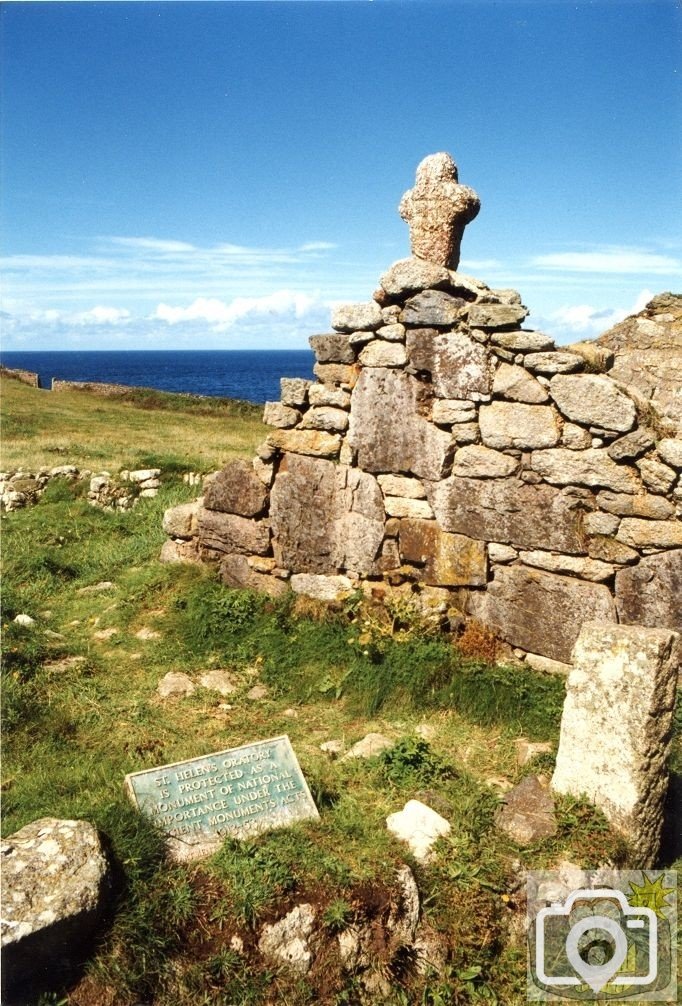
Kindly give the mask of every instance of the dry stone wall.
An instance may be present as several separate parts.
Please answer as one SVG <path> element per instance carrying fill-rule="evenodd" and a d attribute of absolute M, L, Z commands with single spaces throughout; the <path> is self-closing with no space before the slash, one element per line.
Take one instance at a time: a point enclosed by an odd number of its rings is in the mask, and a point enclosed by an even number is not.
<path fill-rule="evenodd" d="M 682 431 L 664 424 L 646 394 L 608 374 L 616 355 L 606 346 L 589 342 L 558 350 L 549 336 L 523 326 L 529 313 L 517 291 L 496 289 L 456 271 L 463 228 L 479 212 L 477 194 L 460 184 L 450 155 L 437 153 L 418 166 L 416 187 L 404 196 L 399 212 L 409 222 L 413 257 L 392 264 L 369 302 L 341 305 L 333 311 L 330 333 L 312 336 L 315 381 L 282 379 L 280 401 L 265 404 L 264 420 L 272 429 L 251 465 L 235 461 L 213 479 L 190 512 L 166 514 L 166 529 L 184 527 L 164 545 L 164 560 L 217 560 L 225 584 L 262 589 L 274 595 L 289 589 L 329 600 L 360 586 L 376 595 L 405 591 L 459 619 L 470 615 L 492 629 L 507 643 L 555 669 L 566 666 L 583 621 L 624 622 L 682 630 Z M 682 313 L 672 309 L 682 298 L 666 295 L 664 325 L 675 328 Z"/>
<path fill-rule="evenodd" d="M 375 589 L 425 591 L 442 604 L 477 618 L 516 648 L 567 663 L 584 619 L 682 629 L 679 599 L 682 594 L 682 438 L 660 436 L 638 391 L 594 370 L 596 358 L 583 348 L 557 349 L 546 335 L 521 327 L 528 313 L 515 291 L 490 289 L 483 282 L 413 258 L 394 264 L 382 278 L 372 301 L 336 308 L 330 333 L 312 337 L 317 382 L 283 379 L 281 401 L 265 406 L 265 421 L 273 427 L 253 463 L 233 462 L 209 484 L 190 534 L 177 536 L 202 556 L 219 562 L 224 582 L 280 593 L 285 587 L 327 598 L 369 582 Z"/>

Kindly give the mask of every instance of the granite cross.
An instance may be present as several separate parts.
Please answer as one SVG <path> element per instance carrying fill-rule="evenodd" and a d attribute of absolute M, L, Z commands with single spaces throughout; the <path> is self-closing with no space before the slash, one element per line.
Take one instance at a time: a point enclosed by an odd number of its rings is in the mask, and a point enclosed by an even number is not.
<path fill-rule="evenodd" d="M 399 208 L 400 215 L 409 224 L 412 256 L 455 270 L 459 263 L 461 242 L 465 226 L 475 218 L 480 208 L 480 201 L 474 190 L 469 187 L 458 183 L 457 165 L 448 153 L 436 153 L 423 159 L 417 169 L 415 186 L 403 195 Z"/>

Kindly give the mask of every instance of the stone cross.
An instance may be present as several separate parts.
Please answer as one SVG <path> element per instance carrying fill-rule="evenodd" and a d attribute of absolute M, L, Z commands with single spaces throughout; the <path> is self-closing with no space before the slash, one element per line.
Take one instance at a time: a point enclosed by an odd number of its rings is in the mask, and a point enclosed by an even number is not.
<path fill-rule="evenodd" d="M 455 270 L 459 263 L 461 242 L 465 226 L 475 218 L 480 208 L 480 201 L 474 190 L 458 183 L 458 169 L 449 153 L 436 153 L 423 159 L 417 169 L 415 186 L 403 195 L 399 208 L 400 215 L 409 224 L 412 255 L 418 258 Z"/>

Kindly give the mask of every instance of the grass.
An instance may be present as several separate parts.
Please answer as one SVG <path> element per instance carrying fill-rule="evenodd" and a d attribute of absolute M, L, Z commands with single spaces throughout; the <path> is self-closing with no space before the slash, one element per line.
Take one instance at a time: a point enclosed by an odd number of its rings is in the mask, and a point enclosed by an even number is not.
<path fill-rule="evenodd" d="M 2 428 L 3 441 L 2 464 L 4 469 L 22 467 L 32 470 L 42 466 L 54 467 L 66 463 L 97 471 L 161 467 L 165 470 L 207 472 L 221 468 L 231 456 L 251 456 L 255 447 L 264 437 L 265 429 L 261 423 L 262 408 L 248 403 L 171 394 L 134 388 L 123 397 L 109 398 L 77 392 L 54 393 L 30 387 L 5 376 L 0 381 L 3 405 Z"/>
<path fill-rule="evenodd" d="M 522 939 L 510 936 L 524 911 L 515 882 L 523 868 L 549 866 L 562 858 L 588 865 L 626 861 L 627 851 L 597 811 L 575 800 L 558 800 L 558 835 L 528 848 L 518 848 L 492 825 L 504 779 L 512 785 L 528 770 L 551 771 L 551 758 L 519 770 L 513 741 L 520 735 L 557 742 L 563 682 L 510 667 L 492 667 L 421 625 L 410 606 L 388 611 L 353 599 L 329 608 L 290 598 L 277 601 L 219 586 L 210 568 L 159 564 L 162 510 L 194 495 L 171 470 L 158 497 L 123 515 L 91 509 L 72 483 L 54 484 L 36 507 L 2 517 L 5 564 L 3 627 L 4 818 L 6 834 L 41 816 L 90 819 L 107 837 L 116 868 L 114 912 L 82 979 L 70 989 L 50 989 L 51 999 L 75 1006 L 145 1003 L 166 1006 L 290 1003 L 358 1004 L 363 994 L 355 979 L 339 969 L 336 939 L 348 928 L 379 925 L 389 912 L 398 865 L 408 862 L 415 872 L 428 925 L 446 951 L 439 971 L 420 975 L 394 964 L 385 1001 L 397 1004 L 524 1003 L 525 955 Z M 321 818 L 244 842 L 226 841 L 218 854 L 198 864 L 169 865 L 158 834 L 132 809 L 122 791 L 124 774 L 284 733 L 290 736 Z M 323 929 L 321 962 L 303 982 L 267 965 L 255 950 L 259 929 L 303 901 L 314 905 Z M 418 864 L 385 827 L 385 818 L 412 798 L 423 799 L 454 825 L 433 864 Z M 226 699 L 199 686 L 190 698 L 161 701 L 155 689 L 168 670 L 182 670 L 194 679 L 211 667 L 229 669 L 238 688 Z M 318 745 L 336 737 L 348 746 L 372 730 L 394 739 L 395 747 L 371 760 L 330 761 Z M 136 407 L 96 400 L 98 406 L 118 408 L 115 439 L 125 440 L 123 423 Z M 150 455 L 167 450 L 150 426 L 136 449 Z M 92 402 L 77 394 L 72 409 L 84 428 Z M 267 696 L 256 702 L 247 696 L 255 682 L 267 685 Z M 376 946 L 371 967 L 386 970 L 386 951 Z M 36 620 L 26 628 L 11 620 L 22 611 Z M 99 593 L 82 590 L 106 579 L 114 586 Z M 31 420 L 41 429 L 48 420 L 39 413 Z"/>

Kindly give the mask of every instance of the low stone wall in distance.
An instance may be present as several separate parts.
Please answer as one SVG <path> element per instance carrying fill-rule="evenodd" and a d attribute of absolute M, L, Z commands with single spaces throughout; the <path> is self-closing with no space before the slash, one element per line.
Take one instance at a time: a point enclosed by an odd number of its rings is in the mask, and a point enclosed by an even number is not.
<path fill-rule="evenodd" d="M 517 649 L 555 662 L 554 670 L 566 665 L 583 621 L 619 622 L 682 629 L 682 442 L 679 431 L 666 425 L 642 393 L 609 377 L 613 354 L 593 343 L 558 349 L 547 335 L 522 327 L 528 313 L 516 291 L 490 289 L 485 283 L 413 257 L 396 263 L 384 274 L 371 302 L 341 306 L 333 312 L 331 333 L 311 337 L 317 381 L 283 380 L 281 402 L 266 404 L 264 421 L 273 428 L 252 464 L 235 461 L 208 483 L 201 504 L 167 516 L 166 558 L 200 558 L 219 563 L 224 583 L 278 593 L 285 589 L 330 599 L 361 586 L 375 594 L 405 591 L 455 614 L 476 618 Z"/>
<path fill-rule="evenodd" d="M 39 376 L 37 373 L 22 369 L 17 369 L 0 366 L 0 376 L 2 376 L 17 380 L 32 387 L 40 389 L 42 387 Z"/>

